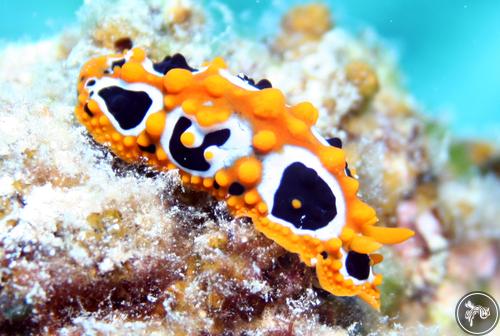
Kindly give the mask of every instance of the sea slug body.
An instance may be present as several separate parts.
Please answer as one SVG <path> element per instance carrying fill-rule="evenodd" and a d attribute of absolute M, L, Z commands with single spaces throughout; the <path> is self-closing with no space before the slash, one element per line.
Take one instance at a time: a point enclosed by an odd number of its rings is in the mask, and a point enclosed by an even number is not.
<path fill-rule="evenodd" d="M 128 162 L 143 162 L 159 170 L 179 169 L 184 184 L 196 189 L 203 190 L 226 202 L 233 216 L 250 216 L 256 229 L 289 251 L 298 254 L 305 264 L 315 268 L 321 287 L 334 295 L 345 296 L 357 295 L 378 310 L 380 306 L 380 294 L 377 287 L 383 278 L 373 272 L 373 265 L 382 261 L 382 256 L 376 252 L 382 245 L 402 242 L 413 235 L 411 229 L 376 227 L 377 219 L 375 210 L 357 198 L 358 182 L 350 173 L 340 141 L 336 138 L 326 140 L 313 130 L 319 113 L 311 104 L 306 102 L 291 106 L 286 104 L 284 95 L 266 80 L 256 82 L 244 75 L 232 76 L 222 58 L 217 58 L 198 69 L 191 68 L 182 55 L 177 54 L 155 64 L 147 58 L 144 50 L 135 48 L 125 53 L 98 57 L 87 62 L 81 70 L 78 86 L 77 118 L 86 127 L 97 142 L 107 145 L 117 156 Z"/>

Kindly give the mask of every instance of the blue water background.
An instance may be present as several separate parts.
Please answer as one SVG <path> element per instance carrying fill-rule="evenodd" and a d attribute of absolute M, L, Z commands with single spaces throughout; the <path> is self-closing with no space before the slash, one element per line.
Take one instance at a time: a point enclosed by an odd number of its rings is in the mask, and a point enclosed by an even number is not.
<path fill-rule="evenodd" d="M 337 25 L 359 32 L 370 26 L 387 41 L 397 48 L 404 78 L 404 84 L 410 90 L 425 112 L 451 123 L 454 133 L 467 137 L 494 138 L 495 142 L 500 140 L 500 0 L 461 1 L 455 0 L 422 0 L 416 1 L 398 0 L 329 0 L 324 2 L 332 8 Z M 64 27 L 75 23 L 75 12 L 81 6 L 82 0 L 41 1 L 37 0 L 13 1 L 0 0 L 0 47 L 7 41 L 24 41 L 49 36 Z M 242 15 L 243 19 L 235 22 L 242 26 L 232 27 L 247 33 L 266 34 L 266 29 L 272 30 L 272 23 L 277 23 L 285 8 L 302 1 L 269 0 L 251 1 L 226 0 L 220 1 Z M 262 24 L 266 17 L 268 26 Z M 208 0 L 204 3 L 215 3 Z"/>

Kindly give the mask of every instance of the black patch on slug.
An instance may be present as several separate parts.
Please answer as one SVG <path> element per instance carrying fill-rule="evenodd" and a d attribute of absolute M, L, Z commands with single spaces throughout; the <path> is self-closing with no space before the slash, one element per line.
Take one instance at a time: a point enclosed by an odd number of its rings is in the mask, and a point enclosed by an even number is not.
<path fill-rule="evenodd" d="M 113 70 L 115 66 L 120 67 L 120 68 L 124 65 L 126 61 L 125 59 L 120 59 L 122 60 L 118 60 L 111 63 L 111 70 Z"/>
<path fill-rule="evenodd" d="M 154 70 L 163 74 L 165 74 L 170 70 L 176 68 L 180 68 L 185 69 L 190 71 L 192 72 L 197 70 L 189 66 L 185 58 L 182 54 L 177 53 L 172 56 L 166 56 L 161 62 L 155 63 L 153 65 Z"/>
<path fill-rule="evenodd" d="M 302 162 L 294 162 L 285 169 L 282 176 L 280 184 L 274 196 L 274 202 L 271 214 L 294 225 L 297 229 L 317 230 L 328 225 L 330 221 L 334 219 L 337 213 L 335 196 L 325 181 L 319 176 L 315 170 L 307 167 Z M 301 201 L 301 207 L 297 209 L 293 208 L 292 203 L 293 198 Z"/>
<path fill-rule="evenodd" d="M 213 186 L 214 188 L 218 190 L 219 188 L 220 190 L 220 186 L 214 179 Z"/>
<path fill-rule="evenodd" d="M 147 152 L 153 154 L 156 152 L 156 145 L 152 144 L 145 146 L 138 145 L 139 149 L 140 149 L 145 152 Z"/>
<path fill-rule="evenodd" d="M 345 174 L 348 176 L 353 178 L 353 177 L 350 170 L 348 166 L 348 164 L 346 161 L 345 168 Z"/>
<path fill-rule="evenodd" d="M 92 111 L 88 108 L 88 104 L 85 104 L 84 107 L 85 114 L 86 113 L 91 117 L 95 116 L 94 115 Z"/>
<path fill-rule="evenodd" d="M 152 104 L 152 100 L 146 92 L 140 91 L 130 91 L 117 86 L 112 86 L 101 89 L 98 94 L 105 102 L 109 112 L 111 113 L 122 129 L 127 130 L 132 129 L 140 124 Z"/>
<path fill-rule="evenodd" d="M 342 141 L 341 139 L 337 137 L 333 137 L 333 138 L 326 139 L 329 145 L 334 146 L 332 147 L 342 148 Z"/>
<path fill-rule="evenodd" d="M 228 192 L 229 190 L 229 194 L 233 195 L 238 196 L 243 194 L 245 190 L 244 186 L 237 182 L 233 182 L 229 187 Z"/>
<path fill-rule="evenodd" d="M 364 280 L 368 279 L 370 272 L 370 259 L 368 255 L 355 252 L 356 251 L 349 251 L 346 260 L 346 265 L 347 273 L 351 276 L 359 280 Z"/>
<path fill-rule="evenodd" d="M 272 88 L 272 85 L 270 81 L 266 79 L 262 79 L 257 83 L 255 85 L 257 88 L 261 90 L 267 88 Z"/>
<path fill-rule="evenodd" d="M 202 144 L 198 147 L 190 148 L 183 145 L 180 140 L 181 135 L 191 126 L 192 121 L 185 117 L 180 117 L 174 127 L 171 138 L 169 142 L 169 149 L 172 156 L 177 163 L 184 168 L 197 171 L 206 171 L 210 169 L 210 164 L 205 160 L 204 151 L 211 146 L 222 146 L 230 137 L 230 129 L 223 129 L 212 132 L 205 135 Z"/>
<path fill-rule="evenodd" d="M 266 79 L 263 79 L 261 80 L 257 83 L 255 83 L 254 79 L 251 78 L 244 74 L 239 74 L 237 77 L 246 82 L 250 85 L 260 90 L 267 88 L 272 88 L 272 85 L 270 81 Z"/>
<path fill-rule="evenodd" d="M 92 79 L 93 80 L 88 81 L 86 85 L 87 86 L 89 87 L 95 85 L 96 81 Z"/>
<path fill-rule="evenodd" d="M 326 251 L 322 251 L 321 254 L 321 255 L 325 261 L 328 257 L 328 253 Z"/>

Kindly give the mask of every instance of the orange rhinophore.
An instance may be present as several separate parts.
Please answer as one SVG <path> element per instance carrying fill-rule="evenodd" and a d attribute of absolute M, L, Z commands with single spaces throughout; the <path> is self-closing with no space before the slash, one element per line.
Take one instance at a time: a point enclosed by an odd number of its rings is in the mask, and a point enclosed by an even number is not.
<path fill-rule="evenodd" d="M 179 169 L 184 184 L 210 193 L 219 200 L 225 200 L 233 216 L 251 216 L 256 229 L 289 251 L 298 254 L 305 264 L 315 268 L 321 287 L 333 294 L 341 296 L 358 296 L 377 309 L 380 305 L 380 295 L 377 287 L 383 278 L 373 272 L 373 265 L 382 261 L 382 256 L 375 252 L 384 244 L 400 243 L 414 234 L 409 229 L 377 227 L 375 210 L 357 198 L 358 182 L 351 174 L 338 138 L 325 140 L 313 130 L 319 112 L 308 102 L 287 106 L 283 93 L 265 80 L 256 82 L 244 75 L 232 76 L 222 58 L 217 58 L 198 69 L 191 68 L 181 54 L 165 58 L 162 62 L 154 63 L 148 59 L 142 49 L 135 48 L 128 53 L 94 58 L 82 67 L 78 89 L 77 118 L 89 131 L 97 142 L 107 145 L 116 155 L 128 162 L 145 162 L 159 170 Z"/>

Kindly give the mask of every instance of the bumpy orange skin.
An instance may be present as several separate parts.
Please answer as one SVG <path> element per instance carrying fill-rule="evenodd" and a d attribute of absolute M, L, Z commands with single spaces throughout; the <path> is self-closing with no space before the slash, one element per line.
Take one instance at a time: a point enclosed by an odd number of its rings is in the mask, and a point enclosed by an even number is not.
<path fill-rule="evenodd" d="M 381 256 L 373 253 L 384 244 L 398 243 L 412 236 L 413 232 L 406 229 L 393 229 L 373 226 L 377 221 L 375 210 L 357 198 L 358 181 L 344 173 L 346 155 L 342 149 L 323 144 L 311 130 L 317 120 L 318 112 L 310 103 L 301 103 L 294 106 L 285 105 L 285 96 L 278 89 L 248 90 L 234 84 L 219 74 L 219 70 L 227 68 L 224 61 L 218 58 L 206 64 L 208 68 L 202 72 L 193 73 L 185 69 L 176 68 L 169 71 L 163 76 L 157 76 L 145 70 L 142 64 L 146 57 L 145 52 L 138 48 L 131 50 L 129 60 L 121 67 L 114 67 L 112 74 L 103 74 L 111 58 L 123 58 L 124 54 L 93 58 L 82 67 L 78 87 L 78 103 L 75 110 L 77 118 L 88 130 L 97 142 L 106 145 L 118 156 L 128 162 L 145 162 L 159 170 L 179 169 L 183 183 L 195 189 L 204 190 L 220 200 L 225 200 L 233 216 L 251 216 L 256 229 L 289 251 L 298 254 L 303 262 L 309 266 L 315 267 L 320 285 L 326 290 L 336 295 L 347 296 L 357 295 L 378 310 L 380 305 L 380 295 L 377 288 L 382 279 L 380 275 L 374 276 L 372 281 L 357 285 L 342 275 L 339 270 L 342 266 L 342 253 L 350 250 L 370 255 L 373 265 L 381 260 Z M 257 189 L 262 177 L 262 157 L 273 152 L 279 152 L 285 145 L 293 145 L 307 149 L 316 156 L 341 187 L 346 206 L 345 225 L 339 237 L 323 240 L 307 235 L 297 235 L 289 228 L 268 219 L 269 209 Z M 160 142 L 161 136 L 169 122 L 169 112 L 179 107 L 188 115 L 193 116 L 200 126 L 209 127 L 227 121 L 235 112 L 250 124 L 253 132 L 253 155 L 238 158 L 231 166 L 218 170 L 212 177 L 201 177 L 190 174 L 170 161 Z M 163 109 L 149 115 L 145 128 L 138 136 L 124 136 L 117 131 L 84 87 L 86 78 L 117 77 L 128 83 L 145 83 L 160 90 L 163 95 Z M 235 180 L 245 186 L 245 192 L 239 196 L 229 195 L 228 188 Z M 186 133 L 180 138 L 184 145 L 192 145 L 194 136 Z M 139 146 L 156 145 L 156 153 L 151 153 L 141 150 Z M 92 115 L 83 111 L 86 103 Z M 206 152 L 205 157 L 211 160 L 211 154 Z M 220 188 L 214 188 L 215 180 Z M 301 205 L 295 201 L 294 207 Z M 325 251 L 329 258 L 323 257 Z"/>

